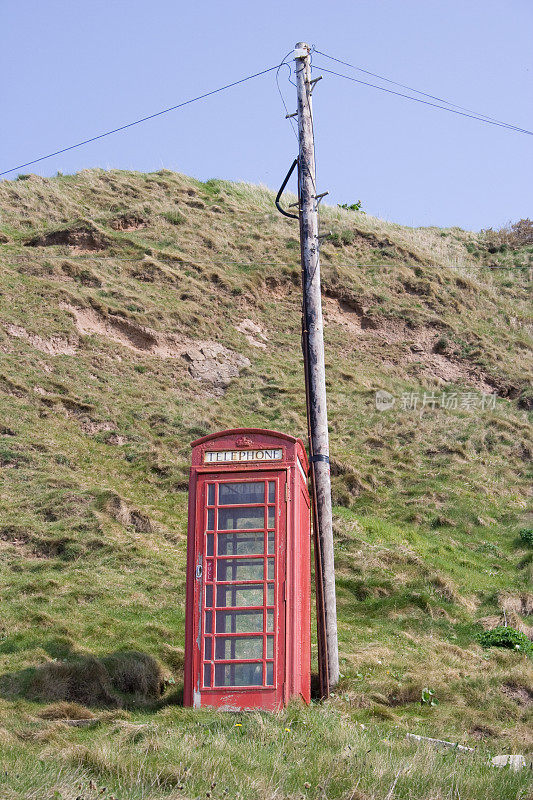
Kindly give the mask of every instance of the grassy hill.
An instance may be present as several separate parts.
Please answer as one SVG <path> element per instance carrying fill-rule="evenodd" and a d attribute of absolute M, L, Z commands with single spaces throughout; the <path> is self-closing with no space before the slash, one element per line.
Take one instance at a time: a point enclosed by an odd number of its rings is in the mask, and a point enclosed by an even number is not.
<path fill-rule="evenodd" d="M 480 647 L 478 633 L 506 623 L 529 636 L 533 632 L 532 551 L 523 532 L 533 528 L 531 489 L 532 418 L 531 281 L 533 247 L 513 248 L 492 236 L 454 229 L 409 229 L 342 208 L 323 208 L 322 264 L 335 523 L 341 682 L 331 701 L 273 715 L 196 713 L 179 706 L 183 669 L 186 496 L 190 440 L 212 431 L 240 426 L 273 428 L 306 438 L 300 340 L 300 274 L 297 224 L 278 215 L 268 189 L 213 180 L 204 183 L 164 170 L 152 174 L 92 170 L 48 179 L 31 175 L 0 183 L 0 600 L 0 797 L 5 798 L 92 798 L 102 791 L 117 798 L 418 798 L 529 798 L 527 770 L 517 774 L 487 766 L 491 754 L 532 751 L 533 664 L 524 651 Z M 445 738 L 475 748 L 475 752 L 441 751 L 405 738 L 406 732 Z M 392 409 L 377 411 L 374 395 L 380 388 L 396 398 Z M 94 717 L 90 727 L 68 724 L 74 717 Z M 439 704 L 421 703 L 424 688 L 431 689 Z"/>

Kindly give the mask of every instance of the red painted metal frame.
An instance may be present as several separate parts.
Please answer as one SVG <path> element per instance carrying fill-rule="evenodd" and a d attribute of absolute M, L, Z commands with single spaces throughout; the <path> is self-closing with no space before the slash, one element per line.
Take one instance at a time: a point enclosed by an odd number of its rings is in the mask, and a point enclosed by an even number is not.
<path fill-rule="evenodd" d="M 184 705 L 234 710 L 260 708 L 273 710 L 287 704 L 292 697 L 299 696 L 306 702 L 310 702 L 310 522 L 307 484 L 308 464 L 302 441 L 286 434 L 259 429 L 234 429 L 207 436 L 192 443 L 193 450 L 190 477 L 188 534 Z M 264 527 L 256 529 L 246 528 L 247 532 L 263 533 L 263 553 L 238 555 L 232 554 L 218 555 L 216 549 L 217 534 L 213 531 L 213 555 L 207 555 L 207 486 L 223 483 L 261 482 L 265 484 L 264 503 L 233 503 L 234 507 L 265 507 Z M 243 659 L 215 659 L 217 586 L 259 586 L 263 586 L 263 604 L 255 606 L 232 606 L 229 611 L 241 609 L 264 614 L 262 630 L 239 633 L 220 631 L 219 636 L 225 639 L 255 636 L 263 642 L 262 657 Z M 214 686 L 215 664 L 231 664 L 262 664 L 263 685 L 235 686 Z M 263 579 L 217 581 L 217 559 L 235 562 L 252 560 L 263 563 Z M 282 450 L 282 459 L 268 461 L 204 462 L 206 451 L 265 450 Z M 268 552 L 268 482 L 276 483 L 275 514 L 274 581 L 269 578 L 267 565 L 272 557 Z M 205 632 L 206 584 L 212 589 L 211 632 Z M 203 663 L 211 664 L 210 680 L 204 684 Z M 267 613 L 274 610 L 273 632 L 267 630 Z M 273 685 L 267 685 L 267 666 L 273 662 Z M 204 659 L 205 640 L 211 642 L 211 659 Z M 274 605 L 268 603 L 268 588 L 274 585 Z M 267 641 L 272 635 L 274 644 L 271 658 L 268 652 Z M 209 507 L 217 510 L 219 488 L 215 488 L 215 504 Z"/>

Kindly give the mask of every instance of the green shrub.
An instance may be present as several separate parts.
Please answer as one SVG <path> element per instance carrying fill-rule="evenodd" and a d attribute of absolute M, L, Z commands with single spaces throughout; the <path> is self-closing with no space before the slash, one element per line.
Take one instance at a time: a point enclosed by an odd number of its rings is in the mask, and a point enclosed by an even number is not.
<path fill-rule="evenodd" d="M 522 528 L 519 532 L 520 539 L 526 544 L 533 547 L 533 528 Z"/>
<path fill-rule="evenodd" d="M 355 211 L 359 211 L 363 213 L 365 213 L 362 209 L 362 203 L 359 199 L 357 202 L 349 205 L 345 203 L 343 204 L 338 204 L 338 207 L 347 210 Z"/>
<path fill-rule="evenodd" d="M 516 650 L 533 657 L 533 644 L 525 634 L 509 626 L 499 626 L 491 630 L 486 631 L 479 635 L 479 642 L 484 647 L 503 647 Z"/>

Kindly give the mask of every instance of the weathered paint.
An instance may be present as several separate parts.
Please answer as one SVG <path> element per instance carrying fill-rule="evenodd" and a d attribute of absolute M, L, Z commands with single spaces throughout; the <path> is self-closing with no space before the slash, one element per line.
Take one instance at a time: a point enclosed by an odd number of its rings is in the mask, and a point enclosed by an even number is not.
<path fill-rule="evenodd" d="M 295 696 L 310 702 L 310 529 L 307 456 L 302 441 L 285 434 L 259 429 L 236 429 L 211 435 L 193 442 L 189 503 L 184 704 L 196 707 L 214 707 L 220 710 L 278 709 Z M 247 528 L 227 528 L 213 523 L 211 540 L 211 520 L 230 511 L 250 520 L 250 509 L 265 520 L 262 528 L 248 528 L 260 549 L 218 552 L 218 538 L 229 530 L 235 548 L 241 547 Z M 212 457 L 206 462 L 205 453 L 230 452 L 275 452 L 276 459 L 256 461 L 245 457 L 224 462 Z M 263 604 L 252 606 L 232 600 L 232 607 L 218 599 L 217 588 L 221 588 L 223 597 L 239 597 L 262 587 Z M 234 681 L 239 673 L 255 682 L 262 676 L 261 685 L 215 686 L 215 675 L 229 675 Z M 239 485 L 246 495 L 250 484 L 263 485 L 264 501 L 239 500 Z M 238 626 L 239 609 L 258 616 L 245 631 L 233 630 Z M 251 577 L 235 582 L 235 576 L 242 566 L 254 570 L 261 564 L 262 578 Z M 237 500 L 220 500 L 219 483 L 228 492 L 237 494 Z M 240 645 L 252 648 L 253 656 L 235 658 Z M 223 621 L 224 629 L 216 628 L 216 611 L 225 608 Z M 275 520 L 274 552 L 271 549 L 271 522 Z M 273 631 L 269 629 L 270 613 L 274 619 Z M 252 626 L 262 619 L 261 629 Z M 200 578 L 197 574 L 197 566 L 202 566 Z M 231 618 L 231 630 L 225 629 Z M 275 500 L 269 495 L 274 488 Z"/>

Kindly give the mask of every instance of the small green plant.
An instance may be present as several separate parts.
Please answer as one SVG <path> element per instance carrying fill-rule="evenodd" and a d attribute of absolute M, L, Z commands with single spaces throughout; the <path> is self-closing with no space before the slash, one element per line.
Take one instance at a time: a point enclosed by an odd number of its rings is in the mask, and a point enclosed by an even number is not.
<path fill-rule="evenodd" d="M 348 245 L 352 244 L 355 238 L 355 234 L 350 230 L 344 230 L 339 233 L 333 233 L 328 237 L 328 241 L 329 241 L 336 247 L 348 246 Z"/>
<path fill-rule="evenodd" d="M 509 626 L 497 626 L 496 628 L 484 632 L 479 635 L 479 642 L 484 647 L 503 647 L 515 650 L 526 654 L 533 657 L 533 644 L 525 634 Z"/>
<path fill-rule="evenodd" d="M 436 706 L 439 702 L 435 695 L 435 692 L 431 689 L 427 687 L 422 689 L 421 696 L 421 705 L 424 705 L 432 707 Z"/>
<path fill-rule="evenodd" d="M 338 204 L 338 207 L 347 210 L 353 211 L 357 211 L 362 213 L 366 213 L 362 210 L 362 203 L 359 199 L 357 202 L 349 205 L 345 203 L 343 204 Z"/>
<path fill-rule="evenodd" d="M 520 539 L 526 544 L 533 547 L 533 528 L 528 527 L 526 528 L 522 528 L 519 532 Z"/>
<path fill-rule="evenodd" d="M 169 211 L 162 214 L 163 218 L 168 222 L 173 225 L 180 225 L 185 221 L 185 217 L 180 212 L 176 211 Z"/>

